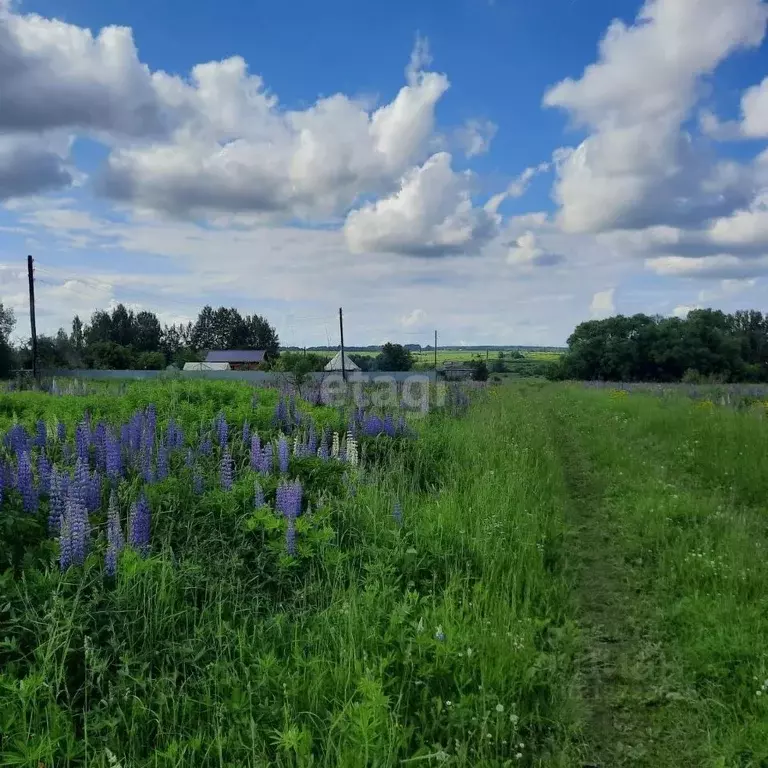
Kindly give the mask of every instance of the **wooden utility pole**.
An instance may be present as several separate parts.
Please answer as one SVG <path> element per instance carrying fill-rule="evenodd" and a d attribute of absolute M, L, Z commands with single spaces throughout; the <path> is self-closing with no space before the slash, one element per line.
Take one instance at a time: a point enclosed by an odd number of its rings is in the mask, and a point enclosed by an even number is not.
<path fill-rule="evenodd" d="M 434 364 L 435 372 L 437 369 L 437 330 L 435 330 L 434 335 Z"/>
<path fill-rule="evenodd" d="M 34 284 L 33 257 L 28 255 L 27 260 L 29 288 L 30 314 L 33 376 L 36 380 L 38 373 L 37 366 L 37 341 L 36 332 L 35 309 Z"/>
<path fill-rule="evenodd" d="M 345 383 L 346 381 L 346 376 L 345 357 L 344 346 L 343 323 L 343 317 L 342 308 L 339 308 L 340 337 L 341 347 L 341 354 L 342 376 Z"/>

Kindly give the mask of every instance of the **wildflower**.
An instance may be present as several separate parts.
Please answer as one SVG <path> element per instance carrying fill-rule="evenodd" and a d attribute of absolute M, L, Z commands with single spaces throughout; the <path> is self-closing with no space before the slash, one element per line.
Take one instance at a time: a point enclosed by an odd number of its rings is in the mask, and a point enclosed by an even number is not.
<path fill-rule="evenodd" d="M 390 437 L 395 437 L 396 433 L 396 429 L 393 417 L 391 415 L 387 415 L 384 419 L 382 425 L 383 430 L 386 435 Z"/>
<path fill-rule="evenodd" d="M 315 427 L 313 422 L 310 422 L 308 435 L 307 442 L 307 453 L 312 456 L 316 455 L 318 447 L 318 442 Z"/>
<path fill-rule="evenodd" d="M 28 437 L 24 428 L 21 424 L 14 424 L 7 432 L 4 439 L 5 445 L 17 455 L 29 449 L 29 442 Z"/>
<path fill-rule="evenodd" d="M 322 460 L 328 460 L 330 453 L 328 442 L 328 437 L 327 432 L 324 431 L 320 446 L 317 452 L 318 457 Z"/>
<path fill-rule="evenodd" d="M 31 461 L 28 453 L 25 451 L 19 454 L 17 470 L 16 486 L 22 497 L 23 507 L 26 512 L 33 513 L 37 511 L 39 500 L 37 490 L 34 486 Z"/>
<path fill-rule="evenodd" d="M 196 470 L 193 477 L 193 490 L 196 495 L 200 495 L 203 491 L 203 479 L 200 473 Z"/>
<path fill-rule="evenodd" d="M 152 465 L 152 460 L 151 449 L 145 448 L 142 454 L 141 461 L 142 459 L 141 473 L 144 480 L 147 484 L 154 482 L 154 473 Z"/>
<path fill-rule="evenodd" d="M 98 472 L 94 472 L 92 476 L 89 476 L 87 485 L 86 486 L 86 510 L 90 512 L 95 511 L 99 508 L 101 501 L 101 491 L 102 487 L 101 482 L 102 479 Z"/>
<path fill-rule="evenodd" d="M 80 501 L 76 493 L 71 490 L 65 513 L 65 517 L 69 539 L 69 551 L 71 558 L 71 563 L 76 566 L 84 563 L 88 552 L 90 540 L 90 525 L 86 508 Z"/>
<path fill-rule="evenodd" d="M 121 447 L 120 443 L 112 433 L 108 432 L 105 438 L 105 462 L 106 474 L 112 481 L 116 481 L 122 473 L 122 462 Z"/>
<path fill-rule="evenodd" d="M 221 459 L 220 470 L 220 474 L 221 486 L 223 490 L 227 491 L 231 490 L 233 481 L 233 462 L 230 454 L 228 448 L 225 448 Z"/>
<path fill-rule="evenodd" d="M 70 520 L 67 515 L 63 513 L 59 522 L 59 528 L 60 532 L 59 539 L 59 562 L 61 571 L 65 571 L 72 563 L 71 530 Z"/>
<path fill-rule="evenodd" d="M 258 470 L 260 465 L 261 451 L 261 447 L 259 435 L 255 432 L 251 435 L 250 442 L 250 459 L 251 469 Z"/>
<path fill-rule="evenodd" d="M 331 456 L 338 459 L 340 450 L 340 440 L 338 432 L 334 432 L 333 435 L 332 441 Z"/>
<path fill-rule="evenodd" d="M 47 430 L 45 422 L 43 419 L 39 419 L 36 423 L 36 433 L 32 443 L 37 447 L 42 448 L 46 445 L 47 439 Z"/>
<path fill-rule="evenodd" d="M 264 492 L 260 484 L 257 479 L 254 485 L 254 507 L 257 508 L 264 506 L 265 502 Z"/>
<path fill-rule="evenodd" d="M 242 440 L 244 445 L 247 445 L 250 440 L 251 433 L 251 429 L 249 424 L 246 420 L 243 425 L 242 430 Z"/>
<path fill-rule="evenodd" d="M 444 633 L 441 625 L 438 625 L 438 626 L 435 633 L 435 639 L 440 642 L 446 641 L 445 640 L 445 635 Z"/>
<path fill-rule="evenodd" d="M 228 438 L 228 424 L 225 416 L 223 412 L 220 412 L 217 417 L 215 422 L 216 434 L 219 446 L 223 447 L 227 444 Z"/>
<path fill-rule="evenodd" d="M 503 713 L 504 709 L 504 706 L 500 703 L 498 703 L 495 708 L 497 713 Z"/>
<path fill-rule="evenodd" d="M 351 432 L 347 434 L 346 447 L 346 454 L 347 462 L 353 466 L 358 466 L 358 444 Z"/>
<path fill-rule="evenodd" d="M 194 455 L 192 449 L 188 449 L 186 454 L 185 461 L 185 466 L 190 469 L 194 463 Z"/>
<path fill-rule="evenodd" d="M 108 510 L 107 529 L 107 550 L 105 556 L 105 570 L 109 576 L 114 576 L 117 569 L 117 561 L 120 553 L 125 545 L 125 541 L 122 531 L 119 515 L 119 508 L 116 493 L 113 489 L 110 495 Z"/>
<path fill-rule="evenodd" d="M 75 439 L 76 451 L 77 457 L 87 463 L 89 459 L 89 454 L 91 438 L 90 428 L 85 418 L 76 427 Z"/>
<path fill-rule="evenodd" d="M 167 449 L 162 445 L 158 447 L 157 458 L 157 479 L 161 481 L 166 479 L 168 475 L 168 453 Z"/>
<path fill-rule="evenodd" d="M 270 443 L 264 446 L 261 457 L 261 461 L 260 472 L 263 474 L 268 474 L 272 471 L 273 459 L 273 453 L 272 444 Z"/>
<path fill-rule="evenodd" d="M 56 426 L 56 437 L 58 442 L 64 442 L 66 439 L 66 428 L 65 424 L 59 421 Z"/>
<path fill-rule="evenodd" d="M 287 438 L 281 434 L 278 441 L 278 465 L 280 473 L 286 474 L 288 470 L 289 454 L 289 448 Z"/>
<path fill-rule="evenodd" d="M 144 427 L 144 438 L 145 444 L 148 448 L 152 448 L 156 441 L 156 422 L 157 418 L 156 413 L 156 408 L 154 404 L 150 403 L 147 407 L 145 412 Z"/>
<path fill-rule="evenodd" d="M 69 476 L 63 471 L 59 473 L 54 467 L 51 474 L 51 490 L 49 504 L 49 511 L 48 526 L 49 532 L 53 535 L 60 532 L 61 520 L 65 512 L 65 505 L 69 490 Z"/>
<path fill-rule="evenodd" d="M 393 517 L 398 526 L 402 526 L 403 522 L 402 514 L 402 510 L 399 500 L 394 503 L 392 514 Z"/>
<path fill-rule="evenodd" d="M 150 507 L 143 493 L 132 506 L 129 522 L 129 542 L 132 547 L 145 557 L 149 549 L 151 518 Z"/>
<path fill-rule="evenodd" d="M 295 522 L 293 518 L 288 518 L 286 530 L 286 548 L 289 555 L 294 556 L 296 552 L 296 539 Z"/>
<path fill-rule="evenodd" d="M 46 495 L 50 495 L 51 469 L 51 464 L 44 453 L 40 453 L 38 457 L 37 466 L 38 485 L 40 493 Z"/>
<path fill-rule="evenodd" d="M 210 455 L 212 451 L 212 442 L 210 436 L 206 436 L 200 441 L 199 452 L 203 455 Z"/>

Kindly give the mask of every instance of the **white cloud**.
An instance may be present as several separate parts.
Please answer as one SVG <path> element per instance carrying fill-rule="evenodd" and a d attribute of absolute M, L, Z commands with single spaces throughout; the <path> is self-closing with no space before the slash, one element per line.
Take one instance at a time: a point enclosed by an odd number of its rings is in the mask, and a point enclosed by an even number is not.
<path fill-rule="evenodd" d="M 728 254 L 718 254 L 708 256 L 693 258 L 678 256 L 663 256 L 646 259 L 646 265 L 651 271 L 664 276 L 714 278 L 715 279 L 746 279 L 768 273 L 768 257 L 747 260 Z"/>
<path fill-rule="evenodd" d="M 768 137 L 768 76 L 760 84 L 752 87 L 745 92 L 741 100 L 742 116 L 742 132 L 746 137 L 763 138 Z"/>
<path fill-rule="evenodd" d="M 672 314 L 673 316 L 681 319 L 685 319 L 690 312 L 702 308 L 697 305 L 677 305 L 673 310 Z"/>
<path fill-rule="evenodd" d="M 451 155 L 447 153 L 436 153 L 421 166 L 409 172 L 401 179 L 400 188 L 395 194 L 364 206 L 348 215 L 344 227 L 347 242 L 352 252 L 381 251 L 419 256 L 437 256 L 450 254 L 475 252 L 497 233 L 498 216 L 481 208 L 473 207 L 470 192 L 471 175 L 467 172 L 457 173 L 451 169 Z"/>
<path fill-rule="evenodd" d="M 414 53 L 406 83 L 392 101 L 369 113 L 366 105 L 340 94 L 322 99 L 303 111 L 281 111 L 275 97 L 267 93 L 260 77 L 248 74 L 245 61 L 238 57 L 194 67 L 190 84 L 168 76 L 159 77 L 156 84 L 165 102 L 172 105 L 185 118 L 169 142 L 119 148 L 110 156 L 102 188 L 111 197 L 180 216 L 248 212 L 284 217 L 323 218 L 344 213 L 360 196 L 387 190 L 416 161 L 422 159 L 434 130 L 434 107 L 450 85 L 443 74 L 413 69 L 427 60 L 423 52 Z"/>
<path fill-rule="evenodd" d="M 545 267 L 557 265 L 564 261 L 563 255 L 542 249 L 535 233 L 528 231 L 516 239 L 507 257 L 508 263 L 526 267 Z"/>
<path fill-rule="evenodd" d="M 73 175 L 65 160 L 66 151 L 61 152 L 61 142 L 44 137 L 32 137 L 16 135 L 4 135 L 0 134 L 0 200 L 6 199 L 22 195 L 31 195 L 66 186 L 72 183 Z"/>
<path fill-rule="evenodd" d="M 467 121 L 463 127 L 456 131 L 456 140 L 459 146 L 468 158 L 487 153 L 490 149 L 491 143 L 497 132 L 498 126 L 490 120 L 484 120 L 472 119 Z"/>
<path fill-rule="evenodd" d="M 595 319 L 607 317 L 613 315 L 616 311 L 614 301 L 615 288 L 611 288 L 594 293 L 590 305 L 590 314 Z"/>
<path fill-rule="evenodd" d="M 628 27 L 619 20 L 613 21 L 600 45 L 599 60 L 586 68 L 580 80 L 565 79 L 547 92 L 543 104 L 567 110 L 577 124 L 586 126 L 591 133 L 578 148 L 558 151 L 555 156 L 558 177 L 553 193 L 561 207 L 560 220 L 566 230 L 576 232 L 700 221 L 713 215 L 724 214 L 746 203 L 753 189 L 713 166 L 706 155 L 680 129 L 696 101 L 698 82 L 736 49 L 758 46 L 764 37 L 768 6 L 760 0 L 646 0 L 633 26 Z"/>

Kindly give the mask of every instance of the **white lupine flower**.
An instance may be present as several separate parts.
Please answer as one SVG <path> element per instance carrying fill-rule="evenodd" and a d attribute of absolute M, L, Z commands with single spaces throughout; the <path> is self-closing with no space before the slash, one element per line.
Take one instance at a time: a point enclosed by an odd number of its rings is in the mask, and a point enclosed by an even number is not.
<path fill-rule="evenodd" d="M 346 454 L 348 463 L 353 466 L 358 466 L 358 445 L 352 433 L 348 433 L 346 441 Z"/>
<path fill-rule="evenodd" d="M 299 451 L 300 441 L 298 436 L 294 437 L 293 452 L 294 455 L 298 455 Z"/>
<path fill-rule="evenodd" d="M 340 449 L 340 438 L 338 432 L 333 433 L 331 454 L 333 458 L 338 458 Z"/>

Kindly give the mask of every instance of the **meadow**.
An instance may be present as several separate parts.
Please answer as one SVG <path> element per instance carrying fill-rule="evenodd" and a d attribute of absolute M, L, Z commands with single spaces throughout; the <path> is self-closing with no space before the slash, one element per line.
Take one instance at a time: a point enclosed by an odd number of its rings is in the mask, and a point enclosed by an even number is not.
<path fill-rule="evenodd" d="M 711 400 L 534 382 L 450 391 L 445 403 L 424 416 L 400 407 L 386 411 L 356 402 L 332 406 L 277 389 L 236 383 L 168 380 L 119 385 L 0 394 L 0 766 L 350 766 L 760 766 L 768 764 L 768 655 L 761 641 L 766 635 L 768 428 L 765 410 L 724 408 Z"/>

